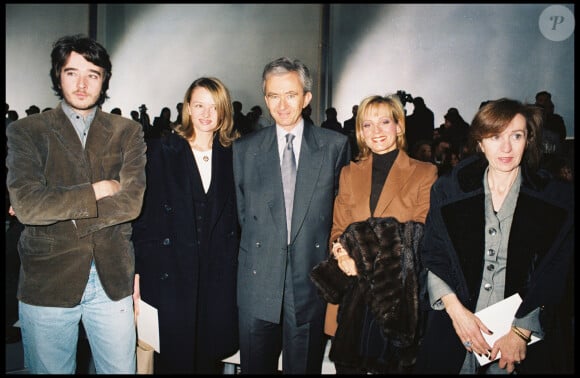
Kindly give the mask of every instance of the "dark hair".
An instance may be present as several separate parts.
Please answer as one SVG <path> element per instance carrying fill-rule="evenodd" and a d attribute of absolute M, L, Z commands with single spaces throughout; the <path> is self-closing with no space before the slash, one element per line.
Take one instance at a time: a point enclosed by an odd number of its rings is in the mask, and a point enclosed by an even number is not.
<path fill-rule="evenodd" d="M 525 151 L 522 160 L 529 168 L 536 170 L 539 166 L 541 158 L 541 133 L 543 122 L 543 116 L 540 108 L 532 105 L 524 104 L 519 101 L 505 98 L 502 98 L 494 101 L 490 101 L 479 109 L 474 118 L 471 124 L 468 141 L 470 152 L 482 153 L 478 143 L 484 139 L 502 133 L 517 114 L 521 115 L 526 119 L 527 141 Z"/>
<path fill-rule="evenodd" d="M 93 39 L 78 34 L 71 36 L 66 36 L 59 39 L 54 43 L 51 55 L 52 66 L 50 71 L 50 75 L 52 82 L 52 89 L 59 98 L 63 99 L 63 94 L 60 82 L 61 71 L 70 55 L 73 51 L 81 55 L 88 61 L 104 69 L 104 76 L 100 96 L 96 105 L 102 105 L 108 97 L 106 93 L 109 87 L 109 81 L 112 75 L 112 66 L 109 55 L 105 48 Z"/>
<path fill-rule="evenodd" d="M 551 93 L 545 90 L 544 90 L 537 93 L 536 92 L 535 98 L 538 99 L 538 97 L 544 96 L 551 100 Z"/>
<path fill-rule="evenodd" d="M 251 108 L 251 111 L 257 114 L 262 115 L 263 113 L 262 108 L 258 105 L 256 105 Z"/>
<path fill-rule="evenodd" d="M 335 119 L 337 118 L 337 112 L 336 108 L 332 107 L 330 107 L 325 110 L 325 113 L 328 118 Z"/>

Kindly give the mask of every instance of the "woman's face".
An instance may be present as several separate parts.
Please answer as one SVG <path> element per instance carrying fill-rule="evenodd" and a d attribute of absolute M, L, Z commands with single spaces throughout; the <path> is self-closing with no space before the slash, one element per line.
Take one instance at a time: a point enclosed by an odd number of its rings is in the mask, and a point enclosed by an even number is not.
<path fill-rule="evenodd" d="M 506 128 L 502 133 L 486 138 L 479 142 L 479 146 L 489 163 L 490 168 L 499 172 L 509 172 L 519 167 L 524 153 L 527 142 L 527 138 L 526 119 L 521 114 L 517 114 L 510 122 Z"/>
<path fill-rule="evenodd" d="M 206 88 L 200 87 L 196 87 L 193 92 L 188 107 L 188 111 L 194 128 L 197 133 L 201 133 L 212 132 L 216 130 L 218 126 L 218 116 L 216 104 L 211 93 Z"/>
<path fill-rule="evenodd" d="M 397 133 L 401 133 L 401 128 L 392 117 L 389 107 L 385 104 L 379 104 L 370 108 L 363 116 L 361 129 L 364 142 L 373 153 L 380 154 L 384 154 L 397 149 Z"/>

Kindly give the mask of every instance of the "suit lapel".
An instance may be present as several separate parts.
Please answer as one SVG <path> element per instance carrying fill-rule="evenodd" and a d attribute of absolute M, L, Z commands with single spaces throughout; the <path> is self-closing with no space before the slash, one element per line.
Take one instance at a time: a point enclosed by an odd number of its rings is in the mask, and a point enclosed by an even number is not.
<path fill-rule="evenodd" d="M 74 127 L 62 109 L 60 109 L 61 111 L 56 113 L 57 115 L 52 125 L 52 129 L 57 138 L 61 143 L 63 147 L 75 156 L 84 158 L 84 153 L 83 149 L 82 144 L 78 136 Z M 76 141 L 72 143 L 71 141 Z M 61 105 L 58 106 L 61 108 Z"/>
<path fill-rule="evenodd" d="M 214 138 L 212 164 L 212 175 L 210 188 L 207 194 L 209 221 L 210 229 L 217 223 L 218 215 L 221 214 L 223 207 L 228 203 L 228 199 L 231 194 L 232 182 L 230 178 L 234 176 L 231 170 L 231 150 L 227 150 L 221 145 L 217 139 Z"/>
<path fill-rule="evenodd" d="M 366 199 L 362 201 L 356 201 L 356 208 L 353 213 L 362 215 L 364 220 L 371 216 L 370 209 L 370 200 L 372 180 L 372 156 L 368 159 L 362 160 L 358 163 L 354 163 L 350 164 L 352 193 L 357 193 L 357 198 Z"/>
<path fill-rule="evenodd" d="M 387 177 L 386 181 L 380 196 L 374 213 L 379 216 L 385 212 L 392 201 L 397 195 L 405 194 L 405 187 L 410 178 L 413 175 L 414 169 L 411 165 L 409 157 L 404 152 L 400 150 Z"/>
<path fill-rule="evenodd" d="M 320 147 L 312 130 L 312 125 L 305 123 L 297 173 L 292 222 L 292 229 L 291 242 L 295 238 L 302 225 L 307 212 L 310 206 L 312 197 L 315 189 L 324 160 L 324 148 Z"/>
<path fill-rule="evenodd" d="M 260 181 L 264 186 L 259 190 L 264 196 L 264 200 L 269 206 L 274 225 L 286 236 L 286 223 L 284 199 L 280 166 L 280 160 L 276 135 L 276 127 L 270 127 L 268 132 L 264 132 L 264 138 L 256 151 L 249 152 L 253 155 L 254 161 L 257 167 Z"/>
<path fill-rule="evenodd" d="M 104 146 L 108 146 L 110 144 L 110 140 L 112 136 L 112 132 L 109 125 L 103 122 L 101 115 L 101 111 L 97 110 L 95 117 L 89 129 L 85 145 L 85 150 L 90 153 L 94 156 L 102 156 L 103 151 L 105 151 Z"/>

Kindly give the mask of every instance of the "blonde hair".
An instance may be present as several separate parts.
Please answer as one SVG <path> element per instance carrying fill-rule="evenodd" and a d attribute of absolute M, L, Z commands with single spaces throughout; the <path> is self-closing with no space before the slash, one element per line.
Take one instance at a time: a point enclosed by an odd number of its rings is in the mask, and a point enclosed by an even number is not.
<path fill-rule="evenodd" d="M 398 125 L 401 131 L 397 134 L 396 143 L 398 149 L 403 150 L 407 149 L 405 134 L 406 127 L 405 120 L 405 112 L 402 104 L 398 96 L 394 94 L 385 96 L 375 95 L 367 97 L 360 103 L 357 114 L 355 130 L 356 130 L 356 138 L 359 149 L 357 160 L 365 160 L 371 155 L 371 151 L 364 141 L 362 134 L 362 126 L 364 117 L 374 110 L 378 107 L 384 105 L 388 108 L 390 115 Z"/>
<path fill-rule="evenodd" d="M 185 139 L 190 140 L 195 137 L 195 130 L 189 113 L 187 110 L 194 90 L 199 87 L 207 89 L 211 94 L 216 104 L 216 108 L 218 117 L 218 126 L 215 131 L 218 135 L 219 142 L 222 146 L 227 147 L 231 145 L 233 141 L 241 135 L 233 128 L 233 110 L 229 92 L 227 88 L 220 80 L 214 77 L 202 77 L 195 80 L 188 88 L 184 96 L 182 112 L 182 120 L 181 124 L 175 127 L 176 133 Z"/>

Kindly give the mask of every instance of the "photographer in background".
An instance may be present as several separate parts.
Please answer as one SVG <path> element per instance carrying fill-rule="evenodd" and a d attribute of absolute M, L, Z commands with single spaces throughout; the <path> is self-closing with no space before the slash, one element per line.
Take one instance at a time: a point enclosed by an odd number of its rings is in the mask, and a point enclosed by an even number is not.
<path fill-rule="evenodd" d="M 424 140 L 433 141 L 434 119 L 434 113 L 426 106 L 423 97 L 415 97 L 412 101 L 414 106 L 413 113 L 410 115 L 406 116 L 406 130 L 407 146 L 410 148 L 416 145 L 418 141 Z"/>
<path fill-rule="evenodd" d="M 406 91 L 402 90 L 398 90 L 396 93 L 403 107 L 406 116 L 406 109 L 405 107 L 406 103 L 411 103 L 413 102 L 413 98 L 411 94 L 406 93 Z"/>
<path fill-rule="evenodd" d="M 464 119 L 460 114 L 457 108 L 451 107 L 444 116 L 444 123 L 440 126 L 439 131 L 442 139 L 448 141 L 451 148 L 455 148 L 461 151 L 466 143 L 470 125 Z"/>

